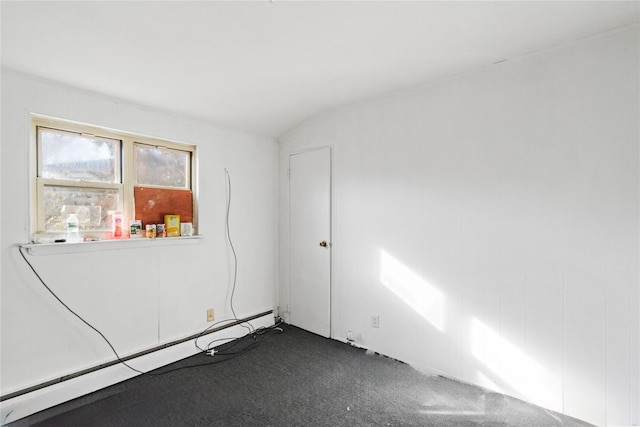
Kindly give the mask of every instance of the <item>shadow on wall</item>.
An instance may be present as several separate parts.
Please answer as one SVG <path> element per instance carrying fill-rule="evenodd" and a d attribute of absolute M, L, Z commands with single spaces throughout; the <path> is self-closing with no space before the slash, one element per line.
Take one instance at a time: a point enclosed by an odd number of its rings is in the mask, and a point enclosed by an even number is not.
<path fill-rule="evenodd" d="M 533 403 L 552 408 L 558 405 L 557 393 L 562 387 L 561 380 L 533 357 L 507 339 L 476 316 L 463 313 L 461 320 L 467 333 L 462 335 L 469 338 L 470 343 L 455 343 L 463 351 L 469 351 L 471 356 L 487 369 L 485 371 L 479 370 L 473 373 L 478 383 L 499 392 L 511 393 L 523 397 Z M 448 303 L 452 304 L 444 293 L 385 250 L 380 249 L 380 282 L 406 305 L 446 337 L 455 325 L 446 325 Z M 501 387 L 498 383 L 505 384 L 507 388 Z"/>

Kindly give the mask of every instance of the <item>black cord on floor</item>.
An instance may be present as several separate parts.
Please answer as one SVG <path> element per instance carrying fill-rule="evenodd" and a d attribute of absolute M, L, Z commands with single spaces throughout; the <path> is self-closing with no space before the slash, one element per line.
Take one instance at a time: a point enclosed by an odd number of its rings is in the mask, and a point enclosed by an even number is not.
<path fill-rule="evenodd" d="M 157 369 L 159 372 L 155 375 L 161 375 L 185 369 L 194 368 L 223 363 L 231 360 L 238 356 L 243 355 L 258 347 L 266 334 L 271 333 L 283 333 L 284 329 L 279 326 L 283 323 L 280 321 L 274 325 L 256 329 L 255 332 L 246 334 L 242 337 L 236 338 L 232 341 L 226 344 L 221 345 L 222 348 L 214 353 L 214 357 L 209 361 L 205 362 L 176 367 L 168 370 L 163 370 L 163 367 Z M 228 351 L 250 339 L 252 339 L 240 349 L 232 352 Z M 220 339 L 214 341 L 221 341 L 226 339 Z"/>

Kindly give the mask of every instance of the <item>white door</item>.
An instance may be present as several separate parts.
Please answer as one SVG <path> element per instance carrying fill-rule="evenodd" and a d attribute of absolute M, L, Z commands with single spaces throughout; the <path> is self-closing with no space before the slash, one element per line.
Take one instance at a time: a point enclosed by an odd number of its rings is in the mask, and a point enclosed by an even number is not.
<path fill-rule="evenodd" d="M 290 155 L 289 160 L 289 227 L 290 323 L 304 329 L 325 337 L 330 337 L 330 282 L 331 260 L 331 152 L 329 146 L 316 150 Z"/>

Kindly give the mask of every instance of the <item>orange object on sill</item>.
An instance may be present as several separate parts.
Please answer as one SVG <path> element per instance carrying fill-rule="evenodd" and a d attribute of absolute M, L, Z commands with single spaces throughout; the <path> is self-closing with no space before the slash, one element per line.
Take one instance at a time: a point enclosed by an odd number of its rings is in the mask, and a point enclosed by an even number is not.
<path fill-rule="evenodd" d="M 135 218 L 141 220 L 143 229 L 148 224 L 152 224 L 165 223 L 165 215 L 179 215 L 179 221 L 188 222 L 193 222 L 193 196 L 191 190 L 157 188 L 136 186 L 134 189 L 135 211 Z"/>

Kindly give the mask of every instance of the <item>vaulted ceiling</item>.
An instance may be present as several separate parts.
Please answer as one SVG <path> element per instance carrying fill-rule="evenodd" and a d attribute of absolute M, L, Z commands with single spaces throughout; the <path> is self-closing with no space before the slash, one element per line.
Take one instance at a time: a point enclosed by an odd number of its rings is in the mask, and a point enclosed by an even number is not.
<path fill-rule="evenodd" d="M 227 2 L 205 1 L 83 1 L 49 1 L 39 2 L 1 1 L 1 28 L 2 66 L 157 109 L 205 120 L 219 125 L 276 138 L 299 123 L 325 111 L 488 66 L 640 21 L 640 2 L 601 1 L 573 2 L 477 2 L 367 1 L 335 2 L 243 1 Z"/>

